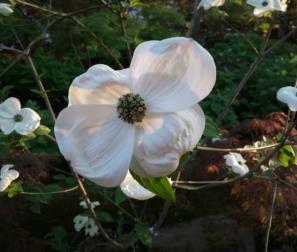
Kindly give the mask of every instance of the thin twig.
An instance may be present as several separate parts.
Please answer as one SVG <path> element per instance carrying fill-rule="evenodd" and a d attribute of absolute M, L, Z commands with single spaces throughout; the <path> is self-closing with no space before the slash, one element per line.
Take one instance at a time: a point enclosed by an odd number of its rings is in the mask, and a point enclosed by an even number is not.
<path fill-rule="evenodd" d="M 105 238 L 107 240 L 116 247 L 123 248 L 125 247 L 120 243 L 115 240 L 113 240 L 105 230 L 99 221 L 97 217 L 96 213 L 91 204 L 90 198 L 89 197 L 81 180 L 79 176 L 73 169 L 71 166 L 72 165 L 69 165 L 72 170 L 73 173 L 75 178 L 76 178 L 78 185 L 82 193 L 84 199 L 88 207 L 101 233 Z"/>
<path fill-rule="evenodd" d="M 255 45 L 252 42 L 245 34 L 240 31 L 234 26 L 229 22 L 222 16 L 221 20 L 232 29 L 236 32 L 252 47 L 256 54 L 260 53 L 259 52 Z"/>
<path fill-rule="evenodd" d="M 279 40 L 273 45 L 264 52 L 263 53 L 262 55 L 265 56 L 271 52 L 279 46 L 293 35 L 294 35 L 294 34 L 297 30 L 297 26 L 294 27 L 294 28 Z"/>
<path fill-rule="evenodd" d="M 116 63 L 122 70 L 124 68 L 122 64 L 120 62 L 113 54 L 110 48 L 107 46 L 105 44 L 102 40 L 84 24 L 78 19 L 75 17 L 71 17 L 73 21 L 77 23 L 80 26 L 85 29 L 85 31 L 89 33 L 89 34 L 95 41 L 99 43 L 99 44 L 108 54 Z"/>
<path fill-rule="evenodd" d="M 37 85 L 42 93 L 42 96 L 44 100 L 51 117 L 53 124 L 55 124 L 56 117 L 54 112 L 50 101 L 46 91 L 42 82 L 37 71 L 33 61 L 30 55 L 29 54 L 26 58 L 29 65 L 31 69 L 33 75 L 35 79 Z"/>
<path fill-rule="evenodd" d="M 118 17 L 119 19 L 121 30 L 123 37 L 124 37 L 127 50 L 128 54 L 129 61 L 131 61 L 132 57 L 132 53 L 129 41 L 127 41 L 127 32 L 125 24 L 125 16 L 124 11 L 121 10 L 119 13 Z"/>
<path fill-rule="evenodd" d="M 269 219 L 268 223 L 267 230 L 265 238 L 265 252 L 268 252 L 269 242 L 270 232 L 272 223 L 274 207 L 275 206 L 277 190 L 278 182 L 276 181 L 274 181 L 273 186 L 273 193 L 271 203 L 269 214 Z"/>
<path fill-rule="evenodd" d="M 74 187 L 72 187 L 70 188 L 57 191 L 45 192 L 30 192 L 24 191 L 19 194 L 30 195 L 44 195 L 57 194 L 61 194 L 71 192 L 76 190 L 80 187 L 76 186 Z"/>
<path fill-rule="evenodd" d="M 271 34 L 273 26 L 273 20 L 271 20 L 270 26 L 262 44 L 261 48 L 257 56 L 254 61 L 250 66 L 249 70 L 246 73 L 243 78 L 240 82 L 231 98 L 230 98 L 225 106 L 219 115 L 216 120 L 216 122 L 221 122 L 224 118 L 230 107 L 238 96 L 256 69 L 259 64 L 263 59 L 263 54 L 265 51 Z"/>
<path fill-rule="evenodd" d="M 277 147 L 280 144 L 278 143 L 274 143 L 276 144 L 272 144 L 264 146 L 256 147 L 238 148 L 219 148 L 196 145 L 195 150 L 209 151 L 218 152 L 252 152 L 261 151 Z"/>

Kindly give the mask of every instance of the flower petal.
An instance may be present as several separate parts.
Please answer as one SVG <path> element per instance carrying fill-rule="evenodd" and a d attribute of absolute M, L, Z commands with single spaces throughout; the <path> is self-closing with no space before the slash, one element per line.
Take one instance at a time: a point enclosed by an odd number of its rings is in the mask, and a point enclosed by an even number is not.
<path fill-rule="evenodd" d="M 155 177 L 166 176 L 173 172 L 178 166 L 180 157 L 186 152 L 192 150 L 198 142 L 202 135 L 205 125 L 205 118 L 200 106 L 196 105 L 190 109 L 175 113 L 160 114 L 156 113 L 149 116 L 140 124 L 136 126 L 137 131 L 136 136 L 135 153 L 134 157 L 137 161 L 134 165 L 130 167 L 134 172 L 141 176 L 149 175 Z M 138 162 L 139 167 L 135 168 Z"/>
<path fill-rule="evenodd" d="M 22 135 L 26 135 L 30 134 L 36 129 L 39 127 L 41 118 L 40 117 L 35 111 L 29 108 L 22 108 L 19 113 L 23 118 L 23 120 L 19 122 L 16 122 L 15 127 L 16 132 Z"/>
<path fill-rule="evenodd" d="M 69 105 L 88 104 L 110 104 L 115 105 L 117 102 L 119 97 L 129 92 L 128 84 L 128 76 L 129 70 L 127 69 L 116 71 L 105 65 L 99 64 L 100 65 L 95 65 L 89 68 L 87 72 L 75 78 L 69 90 Z"/>
<path fill-rule="evenodd" d="M 9 178 L 11 181 L 16 180 L 19 176 L 19 172 L 13 169 L 11 170 L 9 170 L 5 177 Z"/>
<path fill-rule="evenodd" d="M 104 187 L 111 187 L 118 186 L 124 179 L 128 170 L 132 156 L 134 144 L 134 127 L 117 119 L 116 108 L 110 105 L 74 105 L 63 110 L 58 116 L 55 127 L 55 134 L 61 152 L 66 159 L 70 161 L 72 167 L 81 175 Z"/>
<path fill-rule="evenodd" d="M 15 128 L 16 124 L 14 120 L 12 119 L 1 119 L 0 117 L 0 127 L 2 132 L 6 135 L 7 135 L 13 132 Z"/>
<path fill-rule="evenodd" d="M 0 181 L 0 192 L 4 191 L 8 188 L 12 181 L 13 180 L 11 180 L 7 177 L 3 177 L 5 178 L 1 178 Z"/>
<path fill-rule="evenodd" d="M 127 197 L 139 200 L 146 200 L 151 198 L 155 196 L 156 195 L 143 187 L 134 179 L 129 171 L 128 171 L 127 175 L 123 182 L 121 183 L 120 187 L 122 191 Z"/>
<path fill-rule="evenodd" d="M 151 41 L 140 44 L 135 50 L 131 64 L 130 71 L 130 77 L 132 81 L 132 88 L 133 93 L 138 93 L 145 100 L 148 110 L 155 112 L 172 112 L 189 108 L 207 96 L 214 86 L 216 77 L 216 68 L 212 56 L 202 47 L 192 39 L 188 38 L 177 37 L 158 41 Z"/>
<path fill-rule="evenodd" d="M 21 108 L 21 104 L 19 100 L 17 98 L 11 97 L 7 99 L 2 103 L 0 105 L 0 118 L 11 119 L 19 112 Z"/>
<path fill-rule="evenodd" d="M 8 172 L 10 168 L 14 167 L 14 165 L 12 164 L 5 164 L 4 166 L 3 164 L 0 172 L 0 177 L 2 177 L 6 176 L 6 175 Z"/>
<path fill-rule="evenodd" d="M 286 86 L 288 87 L 283 87 L 278 90 L 277 93 L 277 99 L 282 102 L 286 103 L 291 111 L 297 111 L 297 88 L 290 86 Z"/>
<path fill-rule="evenodd" d="M 9 16 L 12 12 L 13 13 L 12 5 L 4 3 L 0 3 L 0 14 L 1 14 L 5 16 Z"/>

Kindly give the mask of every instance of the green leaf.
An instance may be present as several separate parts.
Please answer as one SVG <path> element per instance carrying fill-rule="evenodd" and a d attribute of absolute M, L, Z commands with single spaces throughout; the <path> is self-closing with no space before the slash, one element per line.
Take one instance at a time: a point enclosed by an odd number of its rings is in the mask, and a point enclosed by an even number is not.
<path fill-rule="evenodd" d="M 115 194 L 115 203 L 118 205 L 127 200 L 127 196 L 124 194 L 120 188 L 117 188 Z"/>
<path fill-rule="evenodd" d="M 51 130 L 47 127 L 43 125 L 40 125 L 34 132 L 36 135 L 41 136 L 47 135 L 49 134 Z"/>
<path fill-rule="evenodd" d="M 145 246 L 150 247 L 151 247 L 152 243 L 151 233 L 150 232 L 148 228 L 145 224 L 137 223 L 135 226 L 136 235 L 137 237 Z"/>
<path fill-rule="evenodd" d="M 162 198 L 171 202 L 175 202 L 175 193 L 168 178 L 167 177 L 147 178 L 142 177 L 135 174 L 136 173 L 131 172 L 132 175 L 135 180 L 142 186 L 148 190 L 154 193 L 158 196 Z"/>
<path fill-rule="evenodd" d="M 53 249 L 57 251 L 61 251 L 62 252 L 67 251 L 68 245 L 67 236 L 67 232 L 64 227 L 60 226 L 56 226 L 51 229 L 50 233 L 48 233 L 45 237 L 47 241 L 47 244 Z"/>
<path fill-rule="evenodd" d="M 96 212 L 98 219 L 102 222 L 112 222 L 114 221 L 112 217 L 108 212 L 104 211 L 98 211 Z"/>
<path fill-rule="evenodd" d="M 16 182 L 15 182 L 10 185 L 8 189 L 8 197 L 11 198 L 19 194 L 23 191 L 22 185 L 20 181 Z"/>
<path fill-rule="evenodd" d="M 206 116 L 206 123 L 205 130 L 203 134 L 204 136 L 213 138 L 216 137 L 220 136 L 219 128 L 218 127 L 214 121 L 208 116 Z"/>
<path fill-rule="evenodd" d="M 291 164 L 295 164 L 296 162 L 296 155 L 294 150 L 292 146 L 290 145 L 284 145 L 283 147 L 279 149 L 278 153 L 278 157 L 277 161 L 279 162 L 281 166 L 286 167 L 287 167 Z"/>
<path fill-rule="evenodd" d="M 188 162 L 191 158 L 191 156 L 192 152 L 188 152 L 184 154 L 183 154 L 180 159 L 179 162 L 179 167 L 183 166 L 184 164 Z"/>

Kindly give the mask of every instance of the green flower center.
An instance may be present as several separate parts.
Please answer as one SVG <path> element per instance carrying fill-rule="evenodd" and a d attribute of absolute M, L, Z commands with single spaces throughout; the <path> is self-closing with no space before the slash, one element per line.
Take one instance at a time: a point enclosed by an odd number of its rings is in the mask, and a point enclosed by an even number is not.
<path fill-rule="evenodd" d="M 19 114 L 16 114 L 14 117 L 14 121 L 17 122 L 21 122 L 23 120 L 23 116 Z"/>
<path fill-rule="evenodd" d="M 263 7 L 265 7 L 269 4 L 268 3 L 267 1 L 263 1 L 262 4 Z"/>
<path fill-rule="evenodd" d="M 146 108 L 145 103 L 144 105 L 144 100 L 137 94 L 136 94 L 129 93 L 124 95 L 119 98 L 117 106 L 118 118 L 119 118 L 125 122 L 130 123 L 128 124 L 133 124 L 137 122 L 141 122 L 145 116 Z"/>

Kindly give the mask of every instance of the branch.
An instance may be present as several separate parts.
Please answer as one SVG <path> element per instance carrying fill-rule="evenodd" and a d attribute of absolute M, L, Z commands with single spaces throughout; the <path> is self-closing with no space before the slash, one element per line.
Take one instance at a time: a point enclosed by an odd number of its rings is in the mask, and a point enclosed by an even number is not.
<path fill-rule="evenodd" d="M 257 56 L 252 64 L 251 64 L 249 69 L 244 76 L 237 87 L 232 97 L 230 98 L 225 106 L 219 115 L 216 120 L 216 122 L 219 122 L 223 120 L 230 107 L 238 96 L 254 72 L 255 72 L 256 68 L 263 59 L 264 55 L 263 54 L 266 48 L 272 31 L 273 25 L 273 21 L 271 21 L 269 29 L 266 35 L 262 44 L 262 46 Z"/>
<path fill-rule="evenodd" d="M 277 189 L 278 183 L 276 179 L 273 184 L 273 193 L 271 203 L 269 214 L 269 220 L 267 228 L 267 230 L 265 238 L 265 252 L 268 252 L 269 240 L 270 233 L 272 222 L 273 214 L 276 198 Z"/>

